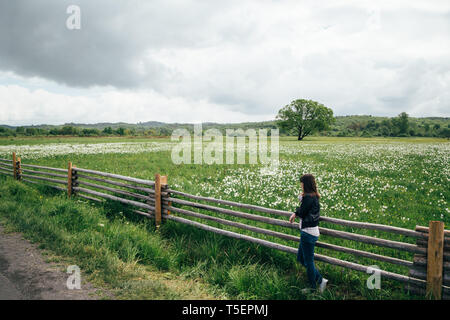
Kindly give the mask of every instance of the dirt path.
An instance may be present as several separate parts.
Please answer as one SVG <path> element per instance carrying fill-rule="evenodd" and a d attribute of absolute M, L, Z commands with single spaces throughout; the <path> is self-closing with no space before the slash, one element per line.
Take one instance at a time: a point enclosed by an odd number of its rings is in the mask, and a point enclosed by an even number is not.
<path fill-rule="evenodd" d="M 26 240 L 18 233 L 5 233 L 3 228 L 0 224 L 0 300 L 20 300 L 24 299 L 41 300 L 39 299 L 50 300 L 88 299 L 90 300 L 99 298 L 95 289 L 90 284 L 82 282 L 81 290 L 69 290 L 66 285 L 67 280 L 70 275 L 62 271 L 60 266 L 54 263 L 47 263 L 40 252 L 35 245 Z"/>

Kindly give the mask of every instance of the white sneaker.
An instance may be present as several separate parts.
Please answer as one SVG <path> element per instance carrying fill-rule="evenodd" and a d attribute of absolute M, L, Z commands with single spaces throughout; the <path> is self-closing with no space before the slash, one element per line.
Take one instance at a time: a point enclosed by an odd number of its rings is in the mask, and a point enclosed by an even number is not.
<path fill-rule="evenodd" d="M 328 281 L 328 279 L 323 278 L 321 283 L 320 284 L 319 289 L 320 293 L 323 293 L 327 285 Z"/>

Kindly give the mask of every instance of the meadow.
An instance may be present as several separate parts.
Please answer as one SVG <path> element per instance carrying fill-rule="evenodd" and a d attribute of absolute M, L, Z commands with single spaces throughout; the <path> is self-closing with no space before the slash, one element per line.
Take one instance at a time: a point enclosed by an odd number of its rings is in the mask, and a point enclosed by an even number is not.
<path fill-rule="evenodd" d="M 155 173 L 166 174 L 171 188 L 193 194 L 207 196 L 291 211 L 298 205 L 297 196 L 300 190 L 299 179 L 303 173 L 315 174 L 321 196 L 321 214 L 325 216 L 397 226 L 412 229 L 417 225 L 428 225 L 429 220 L 441 220 L 448 226 L 450 222 L 450 209 L 448 203 L 450 192 L 450 143 L 444 139 L 422 138 L 339 138 L 311 137 L 299 142 L 292 138 L 287 137 L 280 140 L 280 165 L 276 170 L 260 165 L 215 165 L 174 165 L 171 160 L 172 142 L 168 139 L 100 138 L 0 139 L 0 158 L 9 157 L 14 150 L 26 163 L 66 168 L 69 160 L 80 167 L 153 180 Z M 406 299 L 412 297 L 404 292 L 402 285 L 388 280 L 382 282 L 382 290 L 370 290 L 366 288 L 367 275 L 319 263 L 318 268 L 330 281 L 330 287 L 323 295 L 313 294 L 306 296 L 299 291 L 307 284 L 305 272 L 295 261 L 294 256 L 241 241 L 237 241 L 171 222 L 164 223 L 159 232 L 155 233 L 152 222 L 132 216 L 123 208 L 109 204 L 101 206 L 80 200 L 75 202 L 65 199 L 63 195 L 38 187 L 34 206 L 40 206 L 35 222 L 41 225 L 54 223 L 55 233 L 60 227 L 45 214 L 52 201 L 63 202 L 62 208 L 75 206 L 82 216 L 92 214 L 91 210 L 96 210 L 95 216 L 106 224 L 111 223 L 123 235 L 110 246 L 107 241 L 95 240 L 92 235 L 98 233 L 97 220 L 87 223 L 84 229 L 63 229 L 68 238 L 87 237 L 79 241 L 85 246 L 91 246 L 96 250 L 106 250 L 120 260 L 171 272 L 185 279 L 201 279 L 212 295 L 223 298 L 256 299 Z M 19 192 L 10 192 L 15 188 L 33 189 L 2 178 L 2 200 L 0 214 L 19 229 L 32 229 L 38 240 L 58 251 L 53 242 L 33 227 L 28 217 L 14 209 L 14 202 L 27 199 Z M 411 260 L 412 254 L 321 236 L 322 241 Z M 371 266 L 374 261 L 317 248 L 317 252 Z M 130 223 L 139 235 L 152 237 L 153 245 L 151 250 L 134 240 L 130 230 Z M 380 268 L 407 275 L 407 268 L 376 263 Z M 83 254 L 70 251 L 58 252 L 64 255 L 75 255 L 84 261 Z M 357 230 L 362 234 L 378 236 L 382 234 L 369 230 Z M 324 222 L 323 226 L 352 232 L 351 228 L 328 226 Z M 118 287 L 123 286 L 105 277 L 105 282 Z M 392 240 L 406 240 L 401 236 L 389 235 Z M 89 272 L 95 273 L 99 271 L 88 267 Z M 297 234 L 297 230 L 282 231 Z M 71 241 L 64 236 L 59 241 Z M 25 212 L 33 212 L 30 206 Z M 289 242 L 277 240 L 285 245 Z"/>

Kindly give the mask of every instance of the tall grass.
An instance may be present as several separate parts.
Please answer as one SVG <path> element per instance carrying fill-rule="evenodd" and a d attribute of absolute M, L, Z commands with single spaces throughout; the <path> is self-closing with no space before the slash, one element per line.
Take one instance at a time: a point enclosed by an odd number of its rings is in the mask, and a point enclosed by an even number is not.
<path fill-rule="evenodd" d="M 95 275 L 95 280 L 112 288 L 123 287 L 126 282 L 141 275 L 140 270 L 131 267 L 137 263 L 150 264 L 163 272 L 169 270 L 174 266 L 177 257 L 177 252 L 171 248 L 170 244 L 152 231 L 152 222 L 147 220 L 131 223 L 118 211 L 114 214 L 114 208 L 103 208 L 95 207 L 89 204 L 67 199 L 66 195 L 46 187 L 39 187 L 31 186 L 0 176 L 0 215 L 10 227 L 22 232 L 27 238 L 40 244 L 40 248 L 49 250 L 67 259 L 70 263 L 78 265 L 86 274 Z"/>
<path fill-rule="evenodd" d="M 70 263 L 76 264 L 87 274 L 100 283 L 110 288 L 125 292 L 124 297 L 179 298 L 175 293 L 169 292 L 157 282 L 136 281 L 141 274 L 134 266 L 152 267 L 162 272 L 171 272 L 184 279 L 200 279 L 209 284 L 210 292 L 214 292 L 221 297 L 240 299 L 332 299 L 361 298 L 375 299 L 398 298 L 409 298 L 399 289 L 389 283 L 389 290 L 373 291 L 366 289 L 356 274 L 347 271 L 343 274 L 340 269 L 318 263 L 319 267 L 330 278 L 332 285 L 322 296 L 316 293 L 305 295 L 300 290 L 308 285 L 305 272 L 296 262 L 294 256 L 242 241 L 238 241 L 191 227 L 168 221 L 156 233 L 153 221 L 130 214 L 126 207 L 110 202 L 100 206 L 82 201 L 67 199 L 65 195 L 47 188 L 30 186 L 0 175 L 0 214 L 10 226 L 24 233 L 27 238 L 40 243 L 40 247 L 67 258 Z"/>
<path fill-rule="evenodd" d="M 273 176 L 261 176 L 259 166 L 243 165 L 174 165 L 168 151 L 128 154 L 74 154 L 42 157 L 28 162 L 64 168 L 70 160 L 78 166 L 153 180 L 154 173 L 169 174 L 170 187 L 191 193 L 288 210 L 295 208 L 296 193 L 299 189 L 298 178 L 304 171 L 316 174 L 323 197 L 321 201 L 323 215 L 413 228 L 417 224 L 425 224 L 434 218 L 449 222 L 448 209 L 449 183 L 444 172 L 448 171 L 448 145 L 441 141 L 396 139 L 343 139 L 312 138 L 299 144 L 288 139 L 282 141 L 281 172 Z M 330 288 L 322 295 L 303 295 L 300 289 L 307 286 L 305 270 L 296 263 L 295 256 L 211 233 L 167 220 L 157 233 L 152 222 L 130 212 L 128 208 L 111 202 L 100 205 L 67 199 L 47 189 L 35 189 L 3 178 L 0 211 L 22 230 L 34 235 L 48 247 L 68 256 L 86 257 L 86 269 L 93 273 L 99 273 L 102 268 L 108 269 L 102 277 L 105 281 L 114 282 L 112 270 L 122 265 L 150 266 L 162 271 L 170 271 L 188 279 L 201 278 L 218 292 L 232 298 L 256 299 L 360 299 L 410 299 L 399 283 L 382 280 L 382 290 L 367 290 L 365 280 L 370 276 L 317 262 L 319 269 L 330 281 Z M 322 236 L 323 241 L 391 256 L 395 251 Z M 330 252 L 317 248 L 320 253 L 368 265 L 375 262 L 345 254 Z M 402 241 L 405 237 L 382 234 L 369 230 L 358 230 L 359 233 Z M 395 257 L 411 260 L 411 253 L 395 253 Z M 392 272 L 405 273 L 405 268 L 392 266 Z M 27 193 L 33 191 L 33 196 L 20 195 L 24 187 Z M 322 225 L 349 231 L 347 227 Z M 297 230 L 277 230 L 297 234 Z M 80 249 L 74 249 L 72 244 L 81 245 Z M 17 194 L 11 192 L 18 188 Z"/>

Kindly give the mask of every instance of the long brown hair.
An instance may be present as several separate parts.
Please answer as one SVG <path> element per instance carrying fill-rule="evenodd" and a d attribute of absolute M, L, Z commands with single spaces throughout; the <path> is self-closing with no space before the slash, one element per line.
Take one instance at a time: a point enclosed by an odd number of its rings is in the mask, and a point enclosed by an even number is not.
<path fill-rule="evenodd" d="M 312 174 L 305 174 L 301 176 L 300 181 L 301 182 L 303 183 L 304 187 L 304 193 L 307 194 L 313 194 L 319 198 L 320 198 L 320 195 L 317 189 L 315 178 Z"/>

